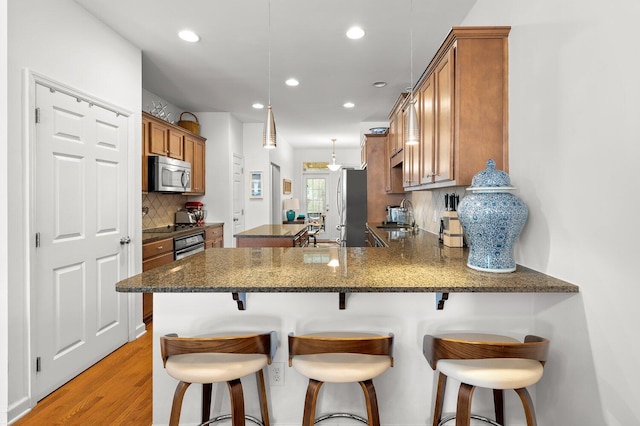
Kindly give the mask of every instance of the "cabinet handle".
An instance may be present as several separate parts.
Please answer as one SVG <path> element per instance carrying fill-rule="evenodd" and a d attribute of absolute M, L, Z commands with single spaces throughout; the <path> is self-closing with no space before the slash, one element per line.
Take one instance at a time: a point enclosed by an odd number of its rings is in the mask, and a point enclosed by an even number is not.
<path fill-rule="evenodd" d="M 157 249 L 159 250 L 163 249 L 163 246 L 158 246 Z"/>

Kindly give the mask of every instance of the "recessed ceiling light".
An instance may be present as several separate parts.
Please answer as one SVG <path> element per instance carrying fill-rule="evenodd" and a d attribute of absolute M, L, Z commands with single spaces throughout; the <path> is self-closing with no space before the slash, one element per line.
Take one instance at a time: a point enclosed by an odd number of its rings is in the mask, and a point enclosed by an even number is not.
<path fill-rule="evenodd" d="M 386 82 L 382 81 L 377 81 L 379 82 L 374 82 L 372 85 L 377 88 L 381 88 L 386 86 L 387 84 Z"/>
<path fill-rule="evenodd" d="M 299 85 L 299 81 L 294 78 L 289 78 L 285 83 L 289 86 L 297 86 Z"/>
<path fill-rule="evenodd" d="M 354 108 L 355 106 L 355 104 L 351 102 L 347 102 L 343 104 L 343 107 L 346 108 Z"/>
<path fill-rule="evenodd" d="M 197 34 L 190 30 L 183 30 L 178 33 L 178 34 L 181 39 L 188 42 L 197 42 L 201 39 L 200 38 Z"/>
<path fill-rule="evenodd" d="M 351 39 L 358 39 L 362 38 L 365 34 L 365 31 L 361 28 L 357 26 L 354 26 L 349 29 L 346 33 L 347 37 Z"/>
<path fill-rule="evenodd" d="M 264 107 L 264 105 L 260 103 L 255 103 L 251 106 L 255 109 L 263 109 Z"/>

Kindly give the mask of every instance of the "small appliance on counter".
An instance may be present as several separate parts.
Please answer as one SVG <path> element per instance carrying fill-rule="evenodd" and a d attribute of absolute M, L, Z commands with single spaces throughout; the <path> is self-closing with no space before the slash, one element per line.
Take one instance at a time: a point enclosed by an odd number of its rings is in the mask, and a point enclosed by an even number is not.
<path fill-rule="evenodd" d="M 175 214 L 175 222 L 176 226 L 181 225 L 190 225 L 192 226 L 197 224 L 197 220 L 194 213 L 190 212 L 186 210 L 178 210 Z"/>
<path fill-rule="evenodd" d="M 204 223 L 206 216 L 206 210 L 204 210 L 204 203 L 197 201 L 193 201 L 185 203 L 185 209 L 194 215 L 196 221 L 196 225 L 201 227 Z"/>

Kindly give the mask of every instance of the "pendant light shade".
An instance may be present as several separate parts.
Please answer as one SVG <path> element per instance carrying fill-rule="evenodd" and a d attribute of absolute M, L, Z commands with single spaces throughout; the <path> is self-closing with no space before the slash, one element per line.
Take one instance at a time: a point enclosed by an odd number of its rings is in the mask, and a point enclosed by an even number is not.
<path fill-rule="evenodd" d="M 263 147 L 269 149 L 276 148 L 276 128 L 273 114 L 271 105 L 268 105 L 267 111 L 267 115 L 263 133 Z"/>
<path fill-rule="evenodd" d="M 336 171 L 340 169 L 342 165 L 336 164 L 335 145 L 335 143 L 336 139 L 332 139 L 333 144 L 332 159 L 332 163 L 327 166 L 331 171 Z"/>
<path fill-rule="evenodd" d="M 418 118 L 415 106 L 415 100 L 413 96 L 413 33 L 411 21 L 411 17 L 413 14 L 413 0 L 410 0 L 410 16 L 409 20 L 410 24 L 410 80 L 409 95 L 408 108 L 405 119 L 404 139 L 405 145 L 418 145 L 420 140 Z"/>
<path fill-rule="evenodd" d="M 271 90 L 270 86 L 271 80 L 271 15 L 270 0 L 269 0 L 268 5 L 268 102 L 267 115 L 263 132 L 263 147 L 269 149 L 276 148 L 277 142 L 276 128 L 271 103 Z"/>
<path fill-rule="evenodd" d="M 419 142 L 419 132 L 417 112 L 415 107 L 416 99 L 410 99 L 407 114 L 405 118 L 405 133 L 404 131 L 406 145 L 417 145 Z"/>

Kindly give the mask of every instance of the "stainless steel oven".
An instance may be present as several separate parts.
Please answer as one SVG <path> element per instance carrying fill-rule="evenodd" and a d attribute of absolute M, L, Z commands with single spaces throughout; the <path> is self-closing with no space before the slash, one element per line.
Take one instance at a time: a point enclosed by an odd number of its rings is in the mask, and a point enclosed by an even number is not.
<path fill-rule="evenodd" d="M 203 251 L 205 250 L 205 235 L 204 231 L 199 233 L 174 238 L 174 255 L 175 261 Z"/>

